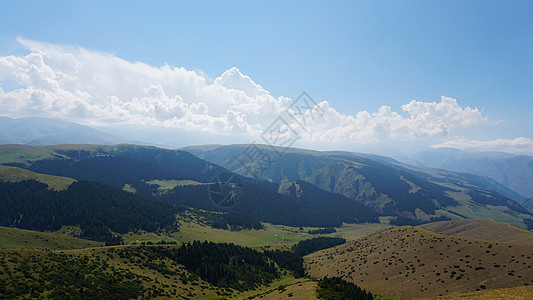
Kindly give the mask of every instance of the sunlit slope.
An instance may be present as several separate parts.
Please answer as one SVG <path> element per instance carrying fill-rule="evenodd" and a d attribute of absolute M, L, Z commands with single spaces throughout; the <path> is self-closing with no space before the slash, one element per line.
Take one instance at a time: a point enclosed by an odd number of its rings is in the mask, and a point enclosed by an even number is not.
<path fill-rule="evenodd" d="M 533 245 L 533 232 L 507 223 L 500 222 L 490 219 L 466 219 L 464 220 L 457 220 L 437 222 L 420 225 L 420 227 L 443 234 L 457 236 L 468 237 L 472 238 L 502 242 Z"/>
<path fill-rule="evenodd" d="M 282 185 L 300 180 L 305 181 L 325 191 L 341 194 L 346 197 L 361 203 L 384 215 L 406 217 L 411 220 L 426 221 L 436 217 L 444 217 L 452 219 L 479 218 L 492 218 L 500 221 L 509 222 L 522 227 L 526 227 L 524 219 L 533 219 L 533 216 L 516 202 L 503 195 L 517 195 L 507 188 L 491 179 L 483 178 L 479 176 L 405 165 L 389 158 L 345 152 L 323 152 L 291 148 L 287 149 L 283 148 L 275 149 L 267 145 L 254 145 L 254 150 L 271 158 L 268 165 L 264 168 L 258 160 L 251 160 L 244 164 L 238 159 L 248 149 L 249 145 L 227 145 L 184 148 L 204 159 L 216 163 L 234 172 L 245 174 L 252 170 L 260 170 L 256 173 L 262 179 L 271 180 Z M 275 150 L 283 151 L 282 156 Z"/>
<path fill-rule="evenodd" d="M 444 235 L 421 228 L 405 226 L 390 229 L 344 245 L 314 253 L 305 258 L 309 274 L 316 279 L 325 276 L 340 276 L 376 294 L 402 299 L 422 297 L 430 297 L 454 293 L 474 292 L 478 290 L 513 287 L 533 284 L 533 246 L 494 242 Z"/>
<path fill-rule="evenodd" d="M 48 185 L 48 188 L 58 191 L 63 190 L 69 187 L 75 180 L 71 178 L 66 177 L 49 175 L 37 173 L 31 171 L 16 167 L 0 165 L 0 181 L 9 182 L 18 182 L 28 180 L 34 180 Z"/>
<path fill-rule="evenodd" d="M 60 234 L 34 231 L 14 228 L 0 227 L 0 249 L 24 249 L 47 250 L 63 250 L 83 248 L 98 247 L 103 245 L 103 243 L 89 240 L 82 239 Z"/>

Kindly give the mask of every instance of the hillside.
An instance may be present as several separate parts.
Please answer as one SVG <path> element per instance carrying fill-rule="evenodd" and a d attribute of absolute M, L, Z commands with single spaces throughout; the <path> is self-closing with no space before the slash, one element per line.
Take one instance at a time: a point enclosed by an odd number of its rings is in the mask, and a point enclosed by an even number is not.
<path fill-rule="evenodd" d="M 309 274 L 316 279 L 325 276 L 340 276 L 373 293 L 401 299 L 438 296 L 453 293 L 464 293 L 479 290 L 520 286 L 533 284 L 532 267 L 533 246 L 484 241 L 470 238 L 447 236 L 420 228 L 405 226 L 386 230 L 356 241 L 308 255 L 305 259 Z"/>
<path fill-rule="evenodd" d="M 0 250 L 0 295 L 8 299 L 26 297 L 36 298 L 45 297 L 61 299 L 69 298 L 80 299 L 97 299 L 176 298 L 187 299 L 194 298 L 227 299 L 228 297 L 249 298 L 259 294 L 265 294 L 275 289 L 283 290 L 285 286 L 304 281 L 296 279 L 303 276 L 303 257 L 289 251 L 259 251 L 229 243 L 195 242 L 179 245 L 151 246 L 132 246 L 104 247 L 56 252 L 21 250 Z"/>
<path fill-rule="evenodd" d="M 22 249 L 45 250 L 64 250 L 84 248 L 99 247 L 105 243 L 78 238 L 56 233 L 40 232 L 15 228 L 0 227 L 0 249 Z"/>
<path fill-rule="evenodd" d="M 533 157 L 525 155 L 516 155 L 499 152 L 467 152 L 451 148 L 442 148 L 429 151 L 420 152 L 410 157 L 428 167 L 437 168 L 460 172 L 470 173 L 491 178 L 519 193 L 524 198 L 533 196 Z"/>
<path fill-rule="evenodd" d="M 262 156 L 269 157 L 268 164 L 260 160 L 248 161 L 244 164 L 238 163 L 245 158 L 244 152 L 249 150 L 248 145 L 230 145 L 228 146 L 200 146 L 184 148 L 204 159 L 213 162 L 240 174 L 250 176 L 250 170 L 255 170 L 258 179 L 271 180 L 282 185 L 300 180 L 311 184 L 325 191 L 341 194 L 347 198 L 359 202 L 383 215 L 395 216 L 427 222 L 433 218 L 443 218 L 456 219 L 488 217 L 526 227 L 523 219 L 532 219 L 532 215 L 517 203 L 502 195 L 501 193 L 513 194 L 508 189 L 492 181 L 475 175 L 449 172 L 433 169 L 403 165 L 393 160 L 345 152 L 322 152 L 289 148 L 281 156 L 269 146 L 255 145 Z"/>
<path fill-rule="evenodd" d="M 25 229 L 41 231 L 56 231 L 65 226 L 78 226 L 81 231 L 79 236 L 88 239 L 110 243 L 119 243 L 123 240 L 117 233 L 121 234 L 143 230 L 153 232 L 164 230 L 176 230 L 175 221 L 179 208 L 171 204 L 155 200 L 141 198 L 130 193 L 98 183 L 82 181 L 74 182 L 66 189 L 59 191 L 50 190 L 46 184 L 32 180 L 15 182 L 0 182 L 0 207 L 4 208 L 0 212 L 0 226 L 15 227 Z"/>
<path fill-rule="evenodd" d="M 533 232 L 507 223 L 500 222 L 490 219 L 466 219 L 464 220 L 460 220 L 444 221 L 425 224 L 418 226 L 432 231 L 447 235 L 466 237 L 499 242 L 521 244 L 533 245 Z"/>
<path fill-rule="evenodd" d="M 530 198 L 526 200 L 522 203 L 522 206 L 532 213 L 533 213 L 533 197 L 531 198 Z"/>
<path fill-rule="evenodd" d="M 74 179 L 66 177 L 56 176 L 37 173 L 26 170 L 21 168 L 9 166 L 0 165 L 0 181 L 7 182 L 19 182 L 29 180 L 34 180 L 46 184 L 48 188 L 56 191 L 60 191 L 68 188 L 72 183 L 77 182 Z"/>
<path fill-rule="evenodd" d="M 148 198 L 178 205 L 210 210 L 224 210 L 211 200 L 209 190 L 213 185 L 212 181 L 218 174 L 231 174 L 231 172 L 217 165 L 205 161 L 185 151 L 163 149 L 146 146 L 124 145 L 111 146 L 93 145 L 65 145 L 42 147 L 9 145 L 0 147 L 0 162 L 29 170 L 36 173 L 67 177 L 82 181 L 93 181 L 129 191 L 141 197 Z M 329 199 L 316 199 L 312 201 L 303 201 L 280 194 L 277 185 L 264 183 L 253 183 L 251 179 L 238 176 L 243 182 L 242 200 L 232 210 L 246 214 L 264 222 L 294 226 L 339 227 L 344 222 L 377 222 L 376 214 L 358 204 L 348 204 L 343 211 L 344 217 L 339 217 L 336 210 L 326 209 Z"/>

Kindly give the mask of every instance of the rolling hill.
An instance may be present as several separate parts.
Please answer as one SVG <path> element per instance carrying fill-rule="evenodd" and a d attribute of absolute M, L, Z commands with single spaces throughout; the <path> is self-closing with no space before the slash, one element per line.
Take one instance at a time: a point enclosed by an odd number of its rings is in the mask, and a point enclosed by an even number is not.
<path fill-rule="evenodd" d="M 386 230 L 356 241 L 308 255 L 305 259 L 308 272 L 313 278 L 321 278 L 325 276 L 340 276 L 375 294 L 385 295 L 399 299 L 430 297 L 454 293 L 464 293 L 487 289 L 516 287 L 533 284 L 532 267 L 533 246 L 487 241 L 470 238 L 447 236 L 421 228 L 405 226 Z"/>
<path fill-rule="evenodd" d="M 447 218 L 456 219 L 488 217 L 526 227 L 523 219 L 532 219 L 531 214 L 517 203 L 501 194 L 513 194 L 509 189 L 489 179 L 473 175 L 405 165 L 390 159 L 344 152 L 322 152 L 298 149 L 284 149 L 283 155 L 279 155 L 272 147 L 264 145 L 254 145 L 255 152 L 261 154 L 263 159 L 250 160 L 242 162 L 250 150 L 249 145 L 239 145 L 219 146 L 210 145 L 183 148 L 204 159 L 218 164 L 237 173 L 250 176 L 251 169 L 260 180 L 270 180 L 280 184 L 284 184 L 300 180 L 307 182 L 325 191 L 344 195 L 347 198 L 359 202 L 383 215 L 398 216 L 407 219 L 425 221 L 437 218 Z"/>
<path fill-rule="evenodd" d="M 47 251 L 54 250 L 65 250 L 85 248 L 98 247 L 102 246 L 104 243 L 68 236 L 63 234 L 43 232 L 14 228 L 0 227 L 0 249 L 20 249 L 43 250 Z"/>
<path fill-rule="evenodd" d="M 432 231 L 447 235 L 466 237 L 499 242 L 519 244 L 533 245 L 533 232 L 513 225 L 508 223 L 499 222 L 491 219 L 467 219 L 463 220 L 457 220 L 436 222 L 420 225 L 418 226 Z"/>

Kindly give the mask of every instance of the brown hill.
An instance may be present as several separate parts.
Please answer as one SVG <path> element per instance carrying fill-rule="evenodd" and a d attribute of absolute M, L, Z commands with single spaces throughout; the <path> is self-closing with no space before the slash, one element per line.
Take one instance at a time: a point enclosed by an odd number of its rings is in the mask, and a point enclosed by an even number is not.
<path fill-rule="evenodd" d="M 420 227 L 436 232 L 447 235 L 459 236 L 501 242 L 533 245 L 533 232 L 511 224 L 497 221 L 490 219 L 465 219 L 461 220 L 456 220 L 431 223 L 420 225 Z"/>
<path fill-rule="evenodd" d="M 417 227 L 404 226 L 385 230 L 357 241 L 349 242 L 343 245 L 310 254 L 305 259 L 308 272 L 313 278 L 321 278 L 325 276 L 340 276 L 375 294 L 403 299 L 425 297 L 431 297 L 453 293 L 464 293 L 488 289 L 513 287 L 533 284 L 533 246 L 486 241 L 470 238 L 448 236 Z"/>

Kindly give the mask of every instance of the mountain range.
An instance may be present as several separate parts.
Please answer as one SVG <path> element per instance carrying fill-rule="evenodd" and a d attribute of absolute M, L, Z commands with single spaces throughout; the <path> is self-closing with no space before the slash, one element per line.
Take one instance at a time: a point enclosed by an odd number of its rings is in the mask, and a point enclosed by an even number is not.
<path fill-rule="evenodd" d="M 14 119 L 7 117 L 0 117 L 0 144 L 23 144 L 37 146 L 63 144 L 114 144 L 126 141 L 122 138 L 85 126 L 70 122 L 62 121 L 57 119 L 32 117 Z"/>
<path fill-rule="evenodd" d="M 430 221 L 440 218 L 475 218 L 489 215 L 499 220 L 522 224 L 518 219 L 530 219 L 530 213 L 510 198 L 518 197 L 513 191 L 491 179 L 474 175 L 406 165 L 389 158 L 345 152 L 323 152 L 292 148 L 288 149 L 278 149 L 265 145 L 233 145 L 225 146 L 209 145 L 182 148 L 206 160 L 215 163 L 244 176 L 252 176 L 261 181 L 265 180 L 282 185 L 297 181 L 304 181 L 326 191 L 342 195 L 347 198 L 363 204 L 382 215 L 394 216 L 402 220 Z M 255 153 L 255 159 L 250 159 L 250 153 Z"/>
<path fill-rule="evenodd" d="M 467 152 L 452 148 L 439 148 L 433 150 L 420 152 L 413 155 L 411 159 L 427 167 L 443 169 L 457 172 L 470 173 L 491 178 L 517 192 L 523 199 L 528 198 L 533 196 L 533 156 L 523 155 L 517 155 L 501 152 Z"/>

